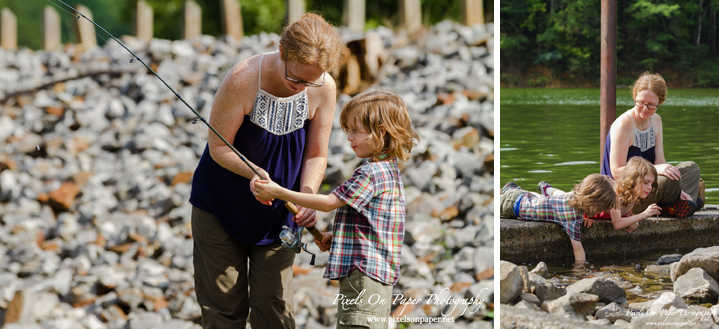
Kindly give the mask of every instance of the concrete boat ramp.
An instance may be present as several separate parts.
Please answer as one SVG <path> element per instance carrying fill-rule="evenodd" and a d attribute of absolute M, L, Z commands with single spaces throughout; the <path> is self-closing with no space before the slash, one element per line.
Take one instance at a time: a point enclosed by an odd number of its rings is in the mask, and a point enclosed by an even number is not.
<path fill-rule="evenodd" d="M 589 228 L 583 226 L 581 230 L 582 243 L 588 258 L 600 255 L 612 255 L 636 253 L 666 249 L 694 247 L 695 248 L 719 245 L 719 205 L 707 205 L 704 209 L 697 211 L 693 216 L 682 219 L 662 217 L 652 217 L 641 221 L 639 227 L 629 235 L 625 229 L 615 230 L 609 221 L 601 221 Z M 559 225 L 554 223 L 500 219 L 500 259 L 518 264 L 525 262 L 545 261 L 551 259 L 574 257 L 569 238 Z"/>

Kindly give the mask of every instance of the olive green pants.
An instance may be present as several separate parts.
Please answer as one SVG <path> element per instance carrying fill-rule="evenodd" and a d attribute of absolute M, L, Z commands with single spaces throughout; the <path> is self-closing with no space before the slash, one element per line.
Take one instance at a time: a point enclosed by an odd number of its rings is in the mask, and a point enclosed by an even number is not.
<path fill-rule="evenodd" d="M 681 195 L 681 190 L 690 195 L 693 201 L 696 202 L 699 190 L 700 170 L 697 164 L 691 161 L 687 161 L 678 164 L 676 167 L 680 172 L 681 176 L 680 180 L 671 180 L 664 176 L 658 176 L 657 183 L 658 187 L 656 193 L 644 202 L 636 204 L 632 211 L 635 214 L 641 213 L 650 205 L 656 203 L 672 203 L 678 201 Z"/>
<path fill-rule="evenodd" d="M 513 219 L 517 218 L 514 212 L 514 206 L 518 197 L 523 194 L 528 192 L 520 189 L 512 189 L 503 193 L 500 197 L 500 218 Z"/>
<path fill-rule="evenodd" d="M 371 278 L 361 273 L 356 269 L 351 271 L 348 275 L 339 279 L 340 285 L 340 295 L 342 299 L 336 298 L 338 306 L 338 314 L 337 329 L 363 328 L 380 329 L 387 329 L 389 322 L 382 322 L 379 318 L 389 319 L 392 302 L 392 285 L 386 285 Z"/>
<path fill-rule="evenodd" d="M 283 248 L 279 242 L 265 246 L 246 245 L 229 236 L 213 215 L 193 206 L 191 223 L 194 246 L 193 253 L 195 292 L 202 311 L 202 325 L 204 329 L 215 328 L 245 328 L 248 316 L 252 328 L 278 328 L 295 329 L 293 302 L 292 265 L 296 254 L 291 250 Z"/>

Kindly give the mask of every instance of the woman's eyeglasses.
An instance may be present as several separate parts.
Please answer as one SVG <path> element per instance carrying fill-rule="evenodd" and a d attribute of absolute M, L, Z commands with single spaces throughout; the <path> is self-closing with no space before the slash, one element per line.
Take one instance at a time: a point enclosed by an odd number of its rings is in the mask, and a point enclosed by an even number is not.
<path fill-rule="evenodd" d="M 635 100 L 635 105 L 639 107 L 645 107 L 650 110 L 656 110 L 659 106 L 660 105 L 646 103 L 639 101 Z"/>
<path fill-rule="evenodd" d="M 323 71 L 322 78 L 322 82 L 321 84 L 310 82 L 309 82 L 292 77 L 288 75 L 287 70 L 287 62 L 285 62 L 285 79 L 294 83 L 304 84 L 305 85 L 309 87 L 320 87 L 324 85 L 325 81 L 325 74 Z"/>

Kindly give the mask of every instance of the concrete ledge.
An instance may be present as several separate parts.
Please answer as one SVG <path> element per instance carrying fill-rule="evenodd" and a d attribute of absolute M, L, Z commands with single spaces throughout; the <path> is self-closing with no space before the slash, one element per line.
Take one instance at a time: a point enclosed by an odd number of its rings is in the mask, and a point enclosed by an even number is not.
<path fill-rule="evenodd" d="M 719 210 L 703 210 L 690 217 L 684 219 L 653 217 L 641 221 L 639 227 L 631 234 L 626 233 L 626 229 L 615 230 L 610 222 L 600 222 L 589 228 L 583 226 L 581 230 L 582 243 L 588 258 L 600 255 L 644 252 L 649 251 L 686 247 L 698 248 L 719 245 Z M 561 258 L 574 258 L 569 238 L 562 230 L 560 225 L 552 223 L 502 219 L 500 223 L 500 259 L 516 263 L 539 261 Z"/>

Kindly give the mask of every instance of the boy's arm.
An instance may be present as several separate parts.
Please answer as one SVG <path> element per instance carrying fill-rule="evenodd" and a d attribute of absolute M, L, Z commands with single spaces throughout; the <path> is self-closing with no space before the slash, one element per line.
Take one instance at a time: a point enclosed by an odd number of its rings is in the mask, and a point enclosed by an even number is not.
<path fill-rule="evenodd" d="M 580 241 L 576 241 L 572 239 L 570 239 L 573 249 L 575 258 L 575 262 L 582 262 L 586 261 L 585 252 L 582 245 Z"/>
<path fill-rule="evenodd" d="M 342 201 L 333 194 L 328 195 L 304 193 L 294 191 L 282 188 L 281 192 L 276 196 L 280 199 L 292 202 L 300 206 L 326 212 L 339 208 L 345 205 L 346 203 Z"/>
<path fill-rule="evenodd" d="M 253 192 L 256 197 L 265 200 L 270 200 L 277 198 L 294 203 L 303 207 L 309 208 L 326 212 L 339 208 L 346 204 L 333 194 L 326 195 L 306 193 L 296 192 L 282 187 L 270 180 L 256 180 L 253 188 Z"/>

